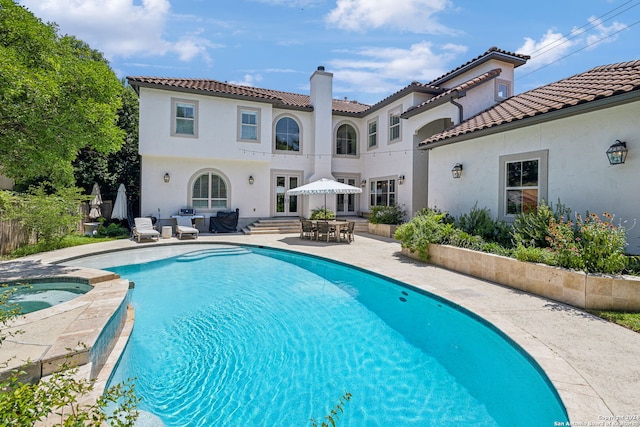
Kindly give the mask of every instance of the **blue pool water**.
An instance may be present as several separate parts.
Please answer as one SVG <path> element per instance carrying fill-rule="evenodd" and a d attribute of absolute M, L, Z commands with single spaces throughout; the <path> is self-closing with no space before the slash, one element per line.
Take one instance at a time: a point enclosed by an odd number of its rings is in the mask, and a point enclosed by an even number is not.
<path fill-rule="evenodd" d="M 352 395 L 337 419 L 338 426 L 431 426 L 435 425 L 512 426 L 545 426 L 568 417 L 550 382 L 533 362 L 492 327 L 444 301 L 365 271 L 316 258 L 272 249 L 243 247 L 210 247 L 167 259 L 109 269 L 136 283 L 130 298 L 136 313 L 135 326 L 131 338 L 110 383 L 136 377 L 136 390 L 142 401 L 139 408 L 160 418 L 166 426 L 310 426 L 310 417 L 322 422 L 346 391 Z"/>
<path fill-rule="evenodd" d="M 18 305 L 21 309 L 21 313 L 25 314 L 51 307 L 58 304 L 69 301 L 93 289 L 91 285 L 84 283 L 61 281 L 53 281 L 49 282 L 36 282 L 25 285 L 11 285 L 2 290 L 12 290 L 14 291 L 8 301 L 9 303 Z"/>

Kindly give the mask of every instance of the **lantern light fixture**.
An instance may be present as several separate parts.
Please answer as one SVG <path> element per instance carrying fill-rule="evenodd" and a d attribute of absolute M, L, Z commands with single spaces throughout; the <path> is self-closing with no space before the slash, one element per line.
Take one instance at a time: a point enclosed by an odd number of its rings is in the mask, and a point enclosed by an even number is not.
<path fill-rule="evenodd" d="M 248 179 L 249 184 L 252 185 L 254 184 L 254 178 L 251 174 Z"/>
<path fill-rule="evenodd" d="M 628 150 L 626 146 L 626 142 L 618 140 L 616 140 L 614 144 L 612 144 L 606 152 L 609 162 L 612 165 L 624 164 L 627 156 Z"/>
<path fill-rule="evenodd" d="M 453 178 L 455 178 L 456 179 L 461 177 L 463 169 L 463 165 L 461 163 L 457 163 L 452 169 L 451 171 Z"/>
<path fill-rule="evenodd" d="M 163 179 L 165 183 L 169 183 L 171 178 L 169 173 L 168 172 L 164 174 Z"/>

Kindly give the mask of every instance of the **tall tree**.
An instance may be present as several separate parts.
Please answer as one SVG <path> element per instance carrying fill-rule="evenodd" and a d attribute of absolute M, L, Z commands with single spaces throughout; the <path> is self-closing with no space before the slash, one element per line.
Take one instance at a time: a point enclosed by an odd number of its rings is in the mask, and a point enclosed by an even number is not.
<path fill-rule="evenodd" d="M 122 105 L 118 112 L 118 125 L 125 133 L 124 143 L 119 151 L 106 155 L 92 149 L 86 148 L 81 150 L 74 164 L 76 181 L 78 187 L 84 188 L 87 192 L 91 190 L 93 183 L 97 182 L 101 187 L 103 198 L 114 200 L 120 183 L 124 184 L 127 190 L 127 196 L 135 205 L 139 198 L 140 190 L 140 157 L 138 153 L 138 97 L 133 89 L 122 81 Z"/>
<path fill-rule="evenodd" d="M 117 112 L 121 105 L 122 86 L 101 53 L 92 49 L 85 43 L 71 36 L 59 36 L 55 24 L 46 24 L 12 0 L 0 0 L 0 170 L 2 174 L 15 179 L 17 184 L 35 181 L 48 181 L 55 186 L 69 186 L 74 184 L 73 163 L 82 147 L 106 154 L 117 151 L 123 143 L 124 132 L 117 124 Z"/>

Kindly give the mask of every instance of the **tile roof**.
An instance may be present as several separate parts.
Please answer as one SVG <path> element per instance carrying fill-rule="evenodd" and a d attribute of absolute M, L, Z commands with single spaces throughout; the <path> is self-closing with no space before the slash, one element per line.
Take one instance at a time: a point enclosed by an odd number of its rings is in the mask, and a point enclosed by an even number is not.
<path fill-rule="evenodd" d="M 496 57 L 498 57 L 503 61 L 511 62 L 515 68 L 526 63 L 530 56 L 516 53 L 500 49 L 496 47 L 491 47 L 485 52 L 472 59 L 456 68 L 433 80 L 428 84 L 438 86 L 457 75 L 465 71 L 469 67 L 478 65 L 478 64 Z"/>
<path fill-rule="evenodd" d="M 135 88 L 141 86 L 152 87 L 157 86 L 173 88 L 177 90 L 190 91 L 239 98 L 268 102 L 284 108 L 295 108 L 309 110 L 313 108 L 308 95 L 304 95 L 254 87 L 231 84 L 214 80 L 204 79 L 191 79 L 136 76 L 128 76 L 127 79 L 130 85 Z M 333 99 L 332 107 L 335 112 L 339 112 L 356 114 L 366 110 L 371 106 L 353 101 Z"/>
<path fill-rule="evenodd" d="M 500 75 L 502 70 L 500 68 L 496 68 L 473 78 L 458 85 L 446 91 L 415 106 L 411 107 L 400 116 L 403 118 L 408 118 L 420 113 L 444 100 L 448 100 L 450 95 L 454 93 L 462 93 L 496 77 Z"/>
<path fill-rule="evenodd" d="M 607 65 L 596 67 L 588 71 L 509 98 L 483 111 L 461 123 L 428 138 L 420 143 L 422 147 L 452 138 L 524 119 L 610 97 L 640 90 L 640 60 Z"/>

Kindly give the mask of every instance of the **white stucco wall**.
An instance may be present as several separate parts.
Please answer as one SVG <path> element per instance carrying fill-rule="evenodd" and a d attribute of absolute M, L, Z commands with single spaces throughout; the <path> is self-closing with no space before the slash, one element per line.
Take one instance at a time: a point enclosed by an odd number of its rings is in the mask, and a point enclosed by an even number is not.
<path fill-rule="evenodd" d="M 548 188 L 547 201 L 555 204 L 558 200 L 578 213 L 584 214 L 587 210 L 596 213 L 608 212 L 613 214 L 630 229 L 628 233 L 629 252 L 640 253 L 640 224 L 632 227 L 635 221 L 640 219 L 640 202 L 638 186 L 640 179 L 640 123 L 638 119 L 640 112 L 640 102 L 635 102 L 478 138 L 436 148 L 430 151 L 429 174 L 429 206 L 446 210 L 455 216 L 468 212 L 477 201 L 480 208 L 487 207 L 497 217 L 499 202 L 499 159 L 501 155 L 516 154 L 539 150 L 548 150 Z M 611 166 L 604 152 L 618 139 L 626 142 L 629 152 L 625 165 Z M 462 163 L 464 168 L 462 178 L 452 179 L 451 168 L 457 163 Z"/>

